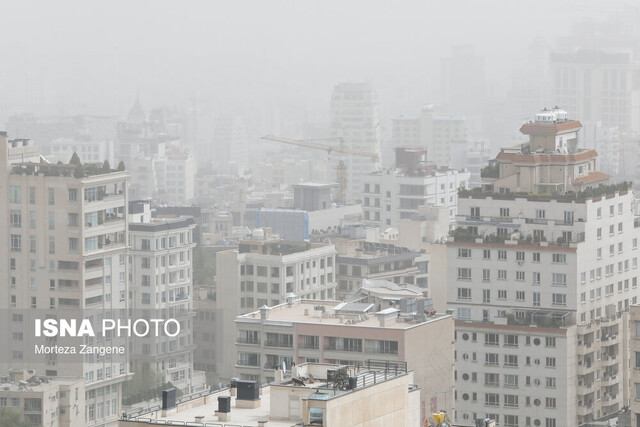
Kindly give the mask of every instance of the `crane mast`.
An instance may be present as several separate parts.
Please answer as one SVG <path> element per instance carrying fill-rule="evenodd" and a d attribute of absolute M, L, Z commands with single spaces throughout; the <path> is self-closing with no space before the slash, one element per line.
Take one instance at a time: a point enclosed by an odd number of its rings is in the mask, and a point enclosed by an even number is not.
<path fill-rule="evenodd" d="M 270 135 L 265 135 L 261 139 L 278 142 L 308 148 L 326 151 L 330 159 L 332 152 L 353 156 L 367 157 L 374 161 L 378 161 L 379 157 L 377 153 L 367 152 L 362 151 L 345 149 L 343 138 L 334 138 L 310 140 L 298 140 L 289 138 Z M 337 180 L 339 187 L 339 200 L 342 204 L 346 202 L 347 186 L 347 167 L 344 161 L 340 160 L 337 167 Z M 319 143 L 324 141 L 335 141 L 339 142 L 339 146 L 328 145 Z"/>

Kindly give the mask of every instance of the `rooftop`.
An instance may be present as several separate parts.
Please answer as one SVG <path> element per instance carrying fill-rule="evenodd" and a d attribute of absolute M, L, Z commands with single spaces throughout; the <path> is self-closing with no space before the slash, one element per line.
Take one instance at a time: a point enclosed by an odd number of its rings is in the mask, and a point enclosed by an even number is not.
<path fill-rule="evenodd" d="M 173 218 L 152 218 L 151 222 L 143 223 L 129 222 L 129 231 L 154 232 L 173 230 L 184 228 L 195 224 L 194 218 L 184 216 L 183 217 Z"/>
<path fill-rule="evenodd" d="M 491 191 L 485 191 L 481 188 L 467 189 L 461 187 L 458 191 L 459 198 L 470 198 L 479 199 L 491 197 L 496 200 L 514 200 L 517 198 L 525 199 L 529 201 L 546 202 L 552 200 L 569 203 L 574 202 L 579 203 L 583 203 L 587 200 L 598 201 L 604 197 L 607 198 L 615 197 L 616 194 L 625 195 L 632 187 L 632 183 L 626 181 L 616 184 L 603 185 L 593 188 L 589 188 L 583 191 L 576 192 L 545 194 L 527 193 L 520 192 L 498 193 Z"/>
<path fill-rule="evenodd" d="M 298 300 L 291 303 L 285 303 L 269 308 L 266 322 L 281 322 L 323 324 L 336 326 L 337 325 L 374 328 L 397 329 L 408 329 L 420 324 L 428 323 L 439 320 L 450 315 L 436 314 L 429 317 L 425 314 L 414 315 L 401 313 L 392 307 L 393 313 L 376 312 L 375 304 L 348 303 L 330 300 Z M 236 322 L 261 322 L 261 313 L 258 311 L 236 317 Z M 395 313 L 394 318 L 386 321 L 382 327 L 377 315 L 388 316 Z"/>
<path fill-rule="evenodd" d="M 128 422 L 137 423 L 204 426 L 208 425 L 236 427 L 243 426 L 257 426 L 260 421 L 268 421 L 267 426 L 290 427 L 301 420 L 303 413 L 303 405 L 297 410 L 283 410 L 282 405 L 288 397 L 298 397 L 304 401 L 325 401 L 339 398 L 379 384 L 398 379 L 412 379 L 405 362 L 385 362 L 372 360 L 366 362 L 360 367 L 328 364 L 306 363 L 296 366 L 292 376 L 260 388 L 259 406 L 254 408 L 245 408 L 238 404 L 238 400 L 228 388 L 212 392 L 205 392 L 181 398 L 177 403 L 177 408 L 167 410 L 165 415 L 158 405 L 147 411 L 129 412 L 121 420 L 123 427 Z M 228 422 L 219 421 L 215 413 L 218 409 L 218 397 L 231 396 L 231 405 Z M 321 411 L 314 412 L 313 408 L 311 414 L 312 424 L 321 420 L 323 415 Z M 409 383 L 407 393 L 419 389 L 415 386 Z M 350 384 L 349 378 L 356 378 L 355 384 Z M 325 406 L 310 404 L 312 408 Z"/>

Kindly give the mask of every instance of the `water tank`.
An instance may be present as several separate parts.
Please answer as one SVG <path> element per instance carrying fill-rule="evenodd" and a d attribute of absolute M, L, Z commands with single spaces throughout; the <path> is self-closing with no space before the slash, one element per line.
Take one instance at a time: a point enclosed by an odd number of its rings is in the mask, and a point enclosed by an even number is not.
<path fill-rule="evenodd" d="M 218 399 L 218 412 L 225 413 L 229 413 L 231 410 L 231 396 L 219 396 Z"/>
<path fill-rule="evenodd" d="M 170 388 L 172 389 L 163 390 L 162 395 L 162 408 L 163 410 L 168 409 L 170 409 L 176 406 L 176 388 Z"/>
<path fill-rule="evenodd" d="M 259 400 L 259 381 L 237 380 L 237 399 L 242 400 Z"/>

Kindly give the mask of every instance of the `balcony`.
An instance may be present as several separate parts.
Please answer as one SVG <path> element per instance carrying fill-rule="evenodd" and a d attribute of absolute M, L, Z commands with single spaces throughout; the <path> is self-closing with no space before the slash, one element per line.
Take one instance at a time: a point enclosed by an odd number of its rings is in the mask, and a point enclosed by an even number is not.
<path fill-rule="evenodd" d="M 293 347 L 292 343 L 281 342 L 275 341 L 265 341 L 264 346 L 267 347 L 289 348 L 293 348 Z"/>
<path fill-rule="evenodd" d="M 238 344 L 251 345 L 260 345 L 260 340 L 253 339 L 241 337 L 238 337 L 236 340 L 237 345 Z"/>

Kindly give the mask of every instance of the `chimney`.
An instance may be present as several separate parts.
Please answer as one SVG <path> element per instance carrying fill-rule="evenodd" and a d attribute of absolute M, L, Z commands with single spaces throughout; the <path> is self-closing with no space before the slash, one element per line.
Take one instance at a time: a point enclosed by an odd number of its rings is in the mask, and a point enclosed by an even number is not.
<path fill-rule="evenodd" d="M 286 295 L 286 301 L 289 307 L 292 307 L 295 302 L 296 296 L 294 293 L 290 293 Z"/>
<path fill-rule="evenodd" d="M 259 308 L 260 313 L 260 317 L 263 321 L 264 320 L 268 319 L 269 315 L 270 308 L 268 306 L 264 305 L 263 306 Z"/>

